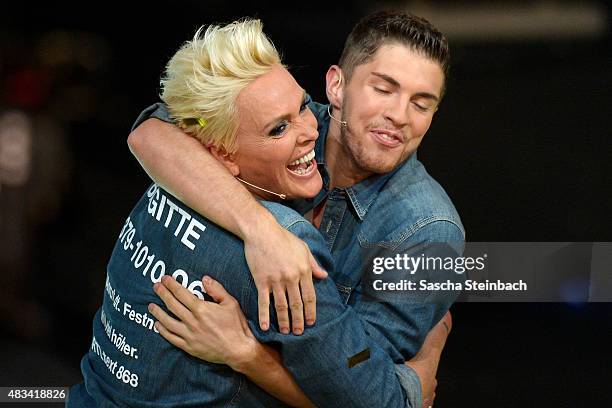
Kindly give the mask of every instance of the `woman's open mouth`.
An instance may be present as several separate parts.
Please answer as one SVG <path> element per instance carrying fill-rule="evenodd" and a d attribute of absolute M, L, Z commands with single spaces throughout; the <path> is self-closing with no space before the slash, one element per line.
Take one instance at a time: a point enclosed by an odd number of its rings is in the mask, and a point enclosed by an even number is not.
<path fill-rule="evenodd" d="M 315 154 L 314 149 L 305 155 L 286 166 L 289 171 L 293 174 L 297 176 L 307 176 L 317 169 L 316 161 L 314 159 Z"/>

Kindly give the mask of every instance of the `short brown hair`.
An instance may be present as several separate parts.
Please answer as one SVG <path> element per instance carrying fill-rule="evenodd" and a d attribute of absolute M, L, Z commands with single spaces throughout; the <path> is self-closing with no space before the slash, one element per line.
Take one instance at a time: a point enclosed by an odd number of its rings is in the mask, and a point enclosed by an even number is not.
<path fill-rule="evenodd" d="M 349 81 L 355 68 L 370 61 L 373 56 L 381 46 L 391 43 L 399 43 L 404 45 L 440 64 L 446 78 L 448 72 L 450 60 L 450 52 L 447 38 L 430 23 L 423 18 L 408 13 L 384 11 L 370 14 L 357 23 L 347 38 L 339 63 L 343 71 L 347 81 Z"/>

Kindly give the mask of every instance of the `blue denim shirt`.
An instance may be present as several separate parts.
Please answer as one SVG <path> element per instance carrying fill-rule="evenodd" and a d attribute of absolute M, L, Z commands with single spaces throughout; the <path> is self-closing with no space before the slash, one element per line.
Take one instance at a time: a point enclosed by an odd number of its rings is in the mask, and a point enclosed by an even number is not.
<path fill-rule="evenodd" d="M 71 390 L 67 407 L 103 406 L 174 407 L 228 406 L 261 407 L 282 406 L 280 402 L 264 392 L 244 376 L 223 365 L 203 362 L 174 347 L 156 332 L 153 318 L 147 312 L 147 305 L 152 302 L 162 305 L 151 287 L 165 274 L 171 275 L 198 297 L 204 298 L 201 277 L 206 274 L 221 282 L 239 302 L 258 341 L 274 346 L 281 351 L 283 362 L 312 401 L 319 406 L 338 407 L 379 406 L 392 407 L 417 406 L 421 390 L 415 388 L 414 373 L 402 365 L 395 365 L 384 348 L 366 334 L 365 324 L 354 309 L 342 303 L 332 279 L 315 281 L 317 300 L 317 324 L 313 327 L 307 327 L 301 336 L 281 335 L 275 325 L 268 331 L 260 331 L 258 324 L 257 291 L 245 259 L 243 242 L 238 238 L 199 215 L 154 184 L 148 189 L 129 216 L 121 230 L 108 265 L 103 304 L 94 319 L 92 345 L 80 364 L 85 382 Z M 306 242 L 317 261 L 330 272 L 334 271 L 333 262 L 323 239 L 316 229 L 295 211 L 276 203 L 262 202 L 281 225 Z M 401 385 L 407 386 L 412 394 L 409 401 Z M 276 322 L 276 317 L 271 307 L 272 322 Z"/>
<path fill-rule="evenodd" d="M 391 257 L 395 255 L 457 257 L 463 253 L 465 237 L 464 229 L 456 210 L 444 190 L 427 172 L 414 153 L 408 160 L 390 173 L 370 177 L 350 187 L 329 189 L 330 178 L 325 166 L 325 149 L 330 119 L 327 113 L 328 105 L 311 102 L 309 106 L 318 121 L 319 138 L 316 143 L 315 155 L 323 180 L 323 188 L 314 199 L 294 201 L 291 206 L 303 215 L 327 199 L 327 203 L 319 229 L 332 253 L 335 269 L 332 276 L 345 303 L 351 306 L 368 324 L 368 333 L 387 346 L 394 361 L 399 362 L 412 358 L 421 347 L 427 333 L 444 315 L 458 296 L 457 292 L 430 292 L 404 293 L 400 296 L 377 299 L 367 296 L 369 288 L 364 287 L 371 281 L 371 261 L 374 256 Z M 424 278 L 430 281 L 449 280 L 460 283 L 465 278 L 453 272 L 430 270 Z"/>
<path fill-rule="evenodd" d="M 429 176 L 415 154 L 394 171 L 385 175 L 372 177 L 349 188 L 328 190 L 329 180 L 324 161 L 324 152 L 329 122 L 326 112 L 327 106 L 311 102 L 309 106 L 317 118 L 320 136 L 316 146 L 316 155 L 324 182 L 324 187 L 315 199 L 297 201 L 292 204 L 295 209 L 304 214 L 324 200 L 328 200 L 321 225 L 320 231 L 332 253 L 335 268 L 330 270 L 330 277 L 335 281 L 343 302 L 351 307 L 364 320 L 364 328 L 385 350 L 397 364 L 396 370 L 409 397 L 411 406 L 420 406 L 420 383 L 414 372 L 400 363 L 411 358 L 421 346 L 428 331 L 444 314 L 456 298 L 456 294 L 421 293 L 413 296 L 404 296 L 398 301 L 392 298 L 374 302 L 367 295 L 368 272 L 372 255 L 390 255 L 398 253 L 413 255 L 458 255 L 462 252 L 465 234 L 460 219 L 450 200 L 438 183 Z M 155 104 L 143 111 L 137 120 L 135 126 L 151 116 L 173 123 L 163 104 Z M 441 252 L 438 243 L 448 243 Z M 455 280 L 461 277 L 450 276 Z"/>

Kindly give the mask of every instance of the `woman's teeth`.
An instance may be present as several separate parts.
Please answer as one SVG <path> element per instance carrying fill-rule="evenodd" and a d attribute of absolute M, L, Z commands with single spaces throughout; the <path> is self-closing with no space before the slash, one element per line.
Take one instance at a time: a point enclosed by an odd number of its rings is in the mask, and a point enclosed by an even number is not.
<path fill-rule="evenodd" d="M 313 165 L 311 164 L 313 163 L 309 162 L 307 163 L 300 163 L 296 169 L 292 170 L 290 170 L 299 175 L 302 175 L 308 173 Z"/>
<path fill-rule="evenodd" d="M 312 160 L 315 156 L 314 149 L 312 151 L 288 165 L 287 166 L 288 170 L 296 174 L 300 175 L 304 175 L 311 171 L 313 164 Z"/>
<path fill-rule="evenodd" d="M 295 166 L 303 163 L 307 163 L 311 161 L 314 158 L 315 154 L 313 149 L 312 151 L 308 153 L 302 157 L 289 164 L 289 166 Z"/>

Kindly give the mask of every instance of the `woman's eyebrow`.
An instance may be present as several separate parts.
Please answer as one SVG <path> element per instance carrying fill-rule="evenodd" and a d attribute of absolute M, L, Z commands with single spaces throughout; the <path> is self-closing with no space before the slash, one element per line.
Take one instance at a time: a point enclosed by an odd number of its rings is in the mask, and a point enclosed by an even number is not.
<path fill-rule="evenodd" d="M 290 114 L 284 114 L 276 117 L 270 121 L 264 126 L 264 130 L 271 128 L 274 125 L 284 119 L 286 120 L 290 118 Z"/>
<path fill-rule="evenodd" d="M 280 121 L 284 119 L 287 120 L 291 118 L 291 114 L 289 112 L 288 114 L 278 115 L 280 116 L 276 117 L 270 121 L 265 125 L 263 129 L 265 130 L 269 128 Z M 306 91 L 302 88 L 302 98 L 300 102 L 300 106 L 306 99 L 307 95 Z"/>

